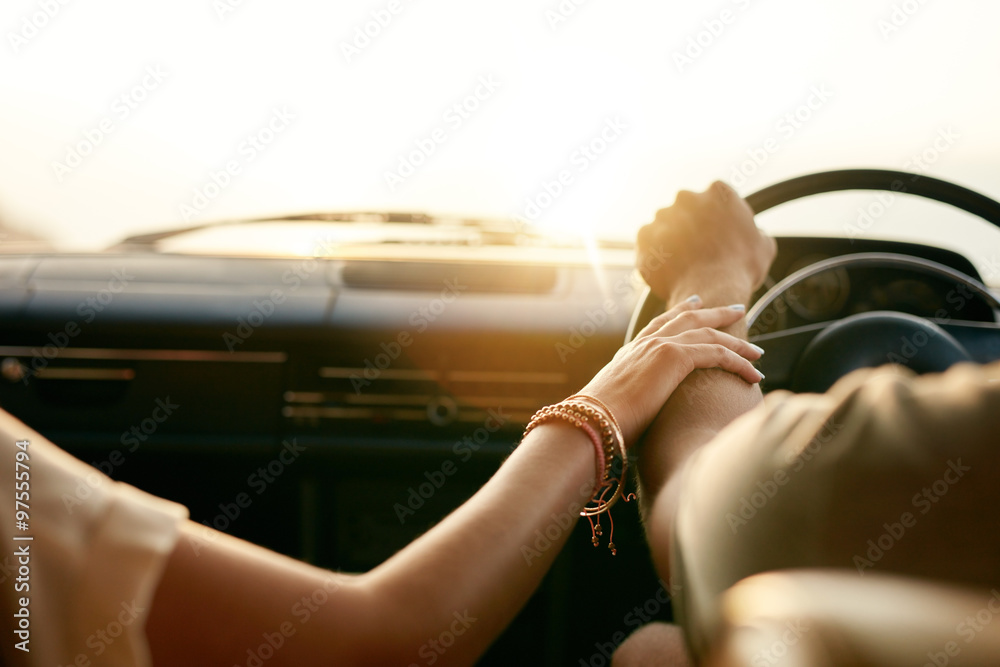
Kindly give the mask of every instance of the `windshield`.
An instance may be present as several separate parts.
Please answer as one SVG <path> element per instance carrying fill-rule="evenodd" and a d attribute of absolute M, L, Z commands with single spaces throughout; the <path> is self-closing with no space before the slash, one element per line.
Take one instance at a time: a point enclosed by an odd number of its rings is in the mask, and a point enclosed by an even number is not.
<path fill-rule="evenodd" d="M 1000 199 L 1000 131 L 996 124 L 999 4 L 983 0 L 929 3 L 912 0 L 846 0 L 835 3 L 735 0 L 708 3 L 515 1 L 493 4 L 388 0 L 359 3 L 272 3 L 223 0 L 145 4 L 108 0 L 86 3 L 6 2 L 0 12 L 7 42 L 0 71 L 0 213 L 8 249 L 25 235 L 38 237 L 59 250 L 101 250 L 133 236 L 236 219 L 338 211 L 402 211 L 526 222 L 548 231 L 627 240 L 682 188 L 700 189 L 719 177 L 745 194 L 783 179 L 809 172 L 858 166 L 904 169 L 946 178 Z M 761 224 L 780 231 L 913 237 L 938 245 L 959 246 L 980 267 L 997 254 L 997 236 L 967 221 L 954 224 L 941 207 L 899 201 L 880 213 L 875 193 L 818 198 L 816 204 L 761 215 Z"/>

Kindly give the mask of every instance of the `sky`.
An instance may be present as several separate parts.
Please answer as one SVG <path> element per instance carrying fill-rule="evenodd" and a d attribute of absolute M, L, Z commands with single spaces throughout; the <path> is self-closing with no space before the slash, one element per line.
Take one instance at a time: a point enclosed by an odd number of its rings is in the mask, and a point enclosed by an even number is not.
<path fill-rule="evenodd" d="M 128 235 L 234 218 L 318 211 L 395 210 L 526 219 L 559 233 L 588 233 L 629 238 L 682 188 L 701 189 L 716 179 L 728 180 L 743 195 L 794 175 L 848 167 L 903 169 L 952 180 L 1000 199 L 999 3 L 982 0 L 839 0 L 833 3 L 786 0 L 720 0 L 687 3 L 638 0 L 510 0 L 498 4 L 441 0 L 307 1 L 205 0 L 141 3 L 118 0 L 5 0 L 0 15 L 0 223 L 41 235 L 62 250 L 99 250 Z M 1000 233 L 946 207 L 898 197 L 881 211 L 877 194 L 826 195 L 760 215 L 757 222 L 769 230 L 925 240 L 964 250 L 983 270 L 1000 256 Z"/>

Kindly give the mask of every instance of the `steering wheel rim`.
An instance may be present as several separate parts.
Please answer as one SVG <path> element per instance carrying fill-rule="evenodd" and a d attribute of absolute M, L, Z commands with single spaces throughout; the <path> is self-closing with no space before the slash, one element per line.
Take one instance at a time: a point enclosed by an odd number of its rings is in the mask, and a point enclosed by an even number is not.
<path fill-rule="evenodd" d="M 979 193 L 959 185 L 924 175 L 892 170 L 853 169 L 822 172 L 794 178 L 767 187 L 748 196 L 746 200 L 755 214 L 762 212 L 786 202 L 817 194 L 851 190 L 884 190 L 913 195 L 945 203 L 972 214 L 1000 228 L 1000 203 Z M 921 258 L 889 253 L 861 253 L 830 258 L 806 267 L 784 278 L 765 293 L 753 306 L 747 316 L 748 331 L 752 328 L 761 314 L 793 286 L 812 276 L 834 268 L 858 264 L 895 266 L 918 270 L 949 279 L 966 286 L 996 312 L 1000 311 L 1000 302 L 982 282 L 955 269 Z M 626 335 L 626 342 L 630 341 L 652 317 L 663 311 L 665 304 L 646 287 L 633 313 Z M 890 326 L 898 324 L 903 315 L 895 311 L 889 311 L 872 318 Z M 822 326 L 832 332 L 836 327 L 860 316 L 850 316 Z M 966 352 L 954 341 L 960 355 Z M 841 333 L 857 323 L 851 322 Z"/>
<path fill-rule="evenodd" d="M 790 288 L 814 276 L 833 269 L 853 266 L 859 264 L 869 267 L 900 267 L 913 269 L 941 277 L 970 287 L 975 294 L 983 299 L 995 310 L 1000 310 L 1000 299 L 991 293 L 985 284 L 962 272 L 942 264 L 927 259 L 894 253 L 871 252 L 873 253 L 857 253 L 830 258 L 813 263 L 787 276 L 767 290 L 748 312 L 746 318 L 748 331 L 752 331 L 757 320 L 767 307 L 783 296 Z"/>
<path fill-rule="evenodd" d="M 745 198 L 754 213 L 758 214 L 784 203 L 812 195 L 851 190 L 875 190 L 899 192 L 945 203 L 977 216 L 1000 228 L 1000 203 L 980 193 L 953 183 L 921 174 L 892 170 L 870 169 L 849 169 L 820 172 L 789 179 L 761 189 Z"/>

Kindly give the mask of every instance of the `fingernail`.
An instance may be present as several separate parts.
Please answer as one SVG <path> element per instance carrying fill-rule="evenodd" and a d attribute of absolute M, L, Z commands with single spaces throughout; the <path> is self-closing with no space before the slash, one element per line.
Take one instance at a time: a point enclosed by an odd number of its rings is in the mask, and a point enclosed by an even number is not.
<path fill-rule="evenodd" d="M 745 305 L 743 304 L 733 304 L 728 306 L 728 308 L 737 311 L 745 311 L 746 309 Z"/>
<path fill-rule="evenodd" d="M 693 303 L 699 302 L 701 301 L 701 297 L 699 295 L 695 294 L 690 296 L 686 299 L 686 302 Z"/>
<path fill-rule="evenodd" d="M 757 372 L 760 377 L 760 381 L 763 381 L 765 378 L 766 377 L 763 373 L 758 370 L 757 371 Z"/>
<path fill-rule="evenodd" d="M 761 347 L 755 344 L 749 343 L 750 347 L 762 355 L 765 353 L 765 350 Z"/>

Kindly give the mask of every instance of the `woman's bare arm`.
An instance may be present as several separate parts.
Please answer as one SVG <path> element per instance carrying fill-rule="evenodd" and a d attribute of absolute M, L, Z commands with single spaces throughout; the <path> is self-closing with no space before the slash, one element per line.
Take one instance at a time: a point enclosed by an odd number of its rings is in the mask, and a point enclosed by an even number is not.
<path fill-rule="evenodd" d="M 355 576 L 333 574 L 224 535 L 208 542 L 201 525 L 188 523 L 160 581 L 147 629 L 156 665 L 253 665 L 254 655 L 269 654 L 264 665 L 444 665 L 473 663 L 516 615 L 538 585 L 578 519 L 579 509 L 590 499 L 596 475 L 594 447 L 583 432 L 564 423 L 550 423 L 533 430 L 482 489 L 430 531 L 371 572 Z M 698 310 L 695 302 L 686 301 L 654 321 L 641 338 L 623 348 L 583 391 L 608 405 L 621 423 L 627 444 L 638 439 L 676 386 L 695 368 L 723 367 L 753 383 L 759 376 L 748 360 L 759 356 L 746 342 L 715 330 L 738 321 L 740 314 L 726 308 Z"/>

